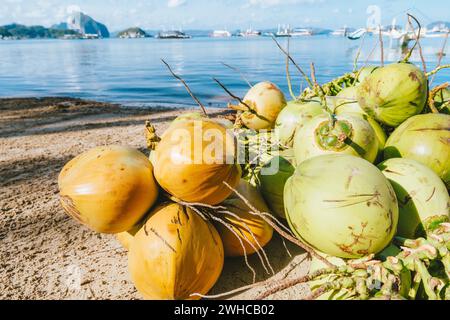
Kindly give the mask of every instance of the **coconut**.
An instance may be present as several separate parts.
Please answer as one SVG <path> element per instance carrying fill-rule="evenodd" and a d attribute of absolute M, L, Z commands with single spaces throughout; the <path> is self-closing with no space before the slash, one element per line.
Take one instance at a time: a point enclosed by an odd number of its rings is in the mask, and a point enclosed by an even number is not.
<path fill-rule="evenodd" d="M 235 233 L 231 232 L 223 223 L 214 223 L 223 242 L 224 250 L 226 256 L 242 256 L 254 253 L 267 244 L 272 239 L 273 230 L 271 226 L 261 217 L 250 213 L 251 209 L 240 197 L 233 193 L 229 198 L 222 203 L 222 206 L 225 206 L 227 210 L 234 214 L 235 216 L 227 214 L 218 214 L 232 229 Z M 238 192 L 246 198 L 255 208 L 261 212 L 270 212 L 264 200 L 258 190 L 246 181 L 242 179 L 237 189 Z M 245 253 L 242 246 L 242 244 L 245 248 Z M 239 235 L 239 239 L 235 236 Z"/>
<path fill-rule="evenodd" d="M 358 74 L 357 81 L 358 83 L 362 83 L 374 70 L 378 68 L 377 66 L 366 66 L 364 67 L 363 67 L 359 70 L 357 76 Z"/>
<path fill-rule="evenodd" d="M 387 139 L 386 134 L 380 124 L 372 118 L 368 116 L 360 106 L 357 100 L 357 87 L 349 87 L 344 89 L 336 96 L 337 98 L 335 102 L 335 108 L 334 112 L 338 115 L 348 113 L 355 116 L 359 116 L 366 120 L 370 125 L 374 131 L 378 142 L 378 154 L 380 155 L 384 148 Z"/>
<path fill-rule="evenodd" d="M 289 101 L 286 106 L 279 114 L 276 120 L 275 127 L 275 131 L 281 145 L 288 148 L 293 146 L 293 141 L 296 130 L 314 117 L 324 112 L 322 107 L 320 103 L 316 101 L 307 102 L 293 101 Z"/>
<path fill-rule="evenodd" d="M 247 128 L 256 130 L 267 129 L 272 129 L 280 112 L 286 106 L 286 101 L 284 96 L 280 89 L 274 84 L 270 82 L 260 82 L 251 88 L 243 99 L 244 104 L 240 104 L 239 106 L 234 106 L 235 109 L 244 110 L 240 116 L 241 121 Z M 248 110 L 249 107 L 252 110 Z"/>
<path fill-rule="evenodd" d="M 358 86 L 357 93 L 358 102 L 364 111 L 371 117 L 389 126 L 396 127 L 410 117 L 420 113 L 424 108 L 427 96 L 428 88 L 426 75 L 416 66 L 408 63 L 395 63 L 386 66 L 377 68 Z"/>
<path fill-rule="evenodd" d="M 128 256 L 128 262 L 131 278 L 136 288 L 145 299 L 164 300 L 198 299 L 198 296 L 193 297 L 189 296 L 194 293 L 205 294 L 210 290 L 220 276 L 224 261 L 224 255 L 222 242 L 215 228 L 211 224 L 200 217 L 190 209 L 174 203 L 167 203 L 159 206 L 151 213 L 148 219 L 132 240 Z"/>
<path fill-rule="evenodd" d="M 450 115 L 440 114 L 421 114 L 413 117 L 409 119 L 396 129 L 387 140 L 384 152 L 384 158 L 387 159 L 398 157 L 413 159 L 427 166 L 437 173 L 438 176 L 446 183 L 447 187 L 450 186 Z"/>
<path fill-rule="evenodd" d="M 326 154 L 341 153 L 359 156 L 371 162 L 375 161 L 378 151 L 378 143 L 374 131 L 368 122 L 358 116 L 348 114 L 344 114 L 336 117 L 336 121 L 330 131 L 330 121 L 329 116 L 324 114 L 315 117 L 297 130 L 294 139 L 294 146 L 293 146 L 296 162 L 298 164 L 315 156 Z"/>
<path fill-rule="evenodd" d="M 74 158 L 65 165 L 59 175 L 58 180 L 61 204 L 67 213 L 77 220 L 95 231 L 105 233 L 120 233 L 130 229 L 143 218 L 146 213 L 156 201 L 158 194 L 158 187 L 153 176 L 153 169 L 152 165 L 145 155 L 133 148 L 120 146 L 105 146 L 94 148 Z"/>
<path fill-rule="evenodd" d="M 240 167 L 236 162 L 236 144 L 234 136 L 223 126 L 213 121 L 206 120 L 188 120 L 174 123 L 165 133 L 152 155 L 155 177 L 161 187 L 176 198 L 189 202 L 199 202 L 212 205 L 218 204 L 227 198 L 232 192 L 223 182 L 227 182 L 231 187 L 236 187 L 239 182 L 241 175 Z"/>
<path fill-rule="evenodd" d="M 397 235 L 406 238 L 414 239 L 425 235 L 425 230 L 429 230 L 440 223 L 449 221 L 449 208 L 450 202 L 448 193 L 445 185 L 436 174 L 436 173 L 424 165 L 414 160 L 399 158 L 394 158 L 381 163 L 378 167 L 388 179 L 392 185 L 396 194 L 399 205 L 399 222 L 397 230 Z"/>
<path fill-rule="evenodd" d="M 295 170 L 295 169 L 289 160 L 282 156 L 275 156 L 267 163 L 263 167 L 258 176 L 259 189 L 263 197 L 266 201 L 272 213 L 274 213 L 278 216 L 285 219 L 285 212 L 283 198 L 283 194 L 285 184 L 288 178 L 292 176 Z"/>
<path fill-rule="evenodd" d="M 115 234 L 116 238 L 123 247 L 124 249 L 129 250 L 132 241 L 137 233 L 145 222 L 147 218 L 144 218 L 139 222 L 132 228 L 130 230 Z"/>
<path fill-rule="evenodd" d="M 287 220 L 292 230 L 297 236 L 322 252 L 326 254 L 342 258 L 356 258 L 381 251 L 390 243 L 396 231 L 398 219 L 398 207 L 396 198 L 393 188 L 381 172 L 372 164 L 358 157 L 342 154 L 330 154 L 315 157 L 301 163 L 296 169 L 294 175 L 287 180 L 284 190 L 284 203 Z"/>

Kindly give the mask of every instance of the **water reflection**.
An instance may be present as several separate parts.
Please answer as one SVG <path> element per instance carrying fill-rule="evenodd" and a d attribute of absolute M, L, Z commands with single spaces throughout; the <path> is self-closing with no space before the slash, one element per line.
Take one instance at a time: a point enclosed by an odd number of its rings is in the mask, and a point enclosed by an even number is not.
<path fill-rule="evenodd" d="M 242 39 L 243 38 L 223 39 L 196 38 L 188 40 L 159 41 L 155 39 L 83 41 L 56 41 L 50 40 L 18 41 L 0 41 L 0 96 L 34 96 L 65 95 L 131 104 L 179 104 L 190 105 L 194 104 L 182 85 L 172 77 L 159 59 L 164 58 L 172 67 L 175 72 L 183 76 L 193 90 L 205 104 L 224 105 L 230 99 L 212 80 L 213 76 L 219 78 L 231 91 L 242 96 L 248 88 L 246 82 L 234 71 L 224 66 L 222 61 L 240 69 L 252 83 L 265 80 L 274 81 L 287 94 L 287 88 L 285 70 L 285 58 L 270 38 Z M 291 39 L 290 51 L 297 62 L 305 71 L 309 71 L 310 62 L 315 61 L 318 81 L 324 82 L 351 70 L 361 42 L 334 37 L 319 36 Z M 378 37 L 369 37 L 364 40 L 359 59 L 359 64 L 379 64 L 381 55 Z M 428 70 L 433 69 L 437 63 L 438 53 L 442 48 L 443 39 L 424 39 L 421 43 Z M 391 44 L 385 39 L 383 56 L 386 63 L 400 60 L 405 53 L 398 44 Z M 306 85 L 295 69 L 291 67 L 294 89 L 297 93 Z M 436 76 L 435 84 L 450 80 L 450 70 L 444 70 Z M 421 66 L 421 59 L 418 52 L 414 52 L 410 61 Z M 443 57 L 442 63 L 449 63 L 448 55 Z M 282 38 L 281 43 L 286 46 L 286 40 Z"/>

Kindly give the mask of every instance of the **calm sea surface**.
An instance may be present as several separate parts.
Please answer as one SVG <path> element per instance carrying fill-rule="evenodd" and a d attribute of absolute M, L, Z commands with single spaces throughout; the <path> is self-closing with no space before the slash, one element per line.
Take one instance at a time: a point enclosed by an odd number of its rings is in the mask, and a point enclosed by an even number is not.
<path fill-rule="evenodd" d="M 189 84 L 194 92 L 205 104 L 224 106 L 230 99 L 211 78 L 216 77 L 236 94 L 243 95 L 248 87 L 238 73 L 225 67 L 221 62 L 238 67 L 252 83 L 264 80 L 274 81 L 287 94 L 285 59 L 271 38 L 233 38 L 221 39 L 199 38 L 183 40 L 136 39 L 132 40 L 111 39 L 103 40 L 44 40 L 0 41 L 0 97 L 68 96 L 120 103 L 132 106 L 147 105 L 151 106 L 192 105 L 193 101 L 179 82 L 170 75 L 159 59 L 164 58 Z M 290 39 L 291 54 L 301 67 L 308 71 L 311 60 L 315 62 L 318 81 L 324 82 L 352 70 L 354 60 L 361 42 L 328 36 L 316 36 Z M 435 67 L 444 39 L 422 39 L 422 47 L 429 70 Z M 380 48 L 375 48 L 377 37 L 367 37 L 362 47 L 359 63 L 380 64 Z M 384 58 L 386 62 L 398 60 L 401 54 L 400 49 L 385 38 L 384 47 Z M 304 85 L 295 69 L 291 67 L 295 91 L 299 92 Z M 450 81 L 450 69 L 439 72 L 434 84 Z M 411 61 L 421 66 L 420 58 L 415 53 Z M 441 63 L 450 63 L 449 50 Z M 280 39 L 281 44 L 286 44 L 287 39 Z"/>

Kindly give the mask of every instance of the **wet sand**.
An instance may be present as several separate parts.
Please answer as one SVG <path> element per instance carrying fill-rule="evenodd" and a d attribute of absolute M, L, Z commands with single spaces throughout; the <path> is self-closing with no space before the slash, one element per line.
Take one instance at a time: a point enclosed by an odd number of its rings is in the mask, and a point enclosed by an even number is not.
<path fill-rule="evenodd" d="M 118 105 L 64 98 L 45 98 L 41 99 L 0 99 L 0 299 L 142 299 L 130 280 L 127 268 L 127 252 L 120 245 L 113 235 L 98 234 L 79 224 L 65 214 L 59 203 L 58 196 L 57 176 L 64 164 L 78 154 L 96 146 L 113 144 L 130 145 L 148 154 L 145 147 L 144 122 L 150 120 L 160 135 L 178 114 L 194 110 L 173 108 L 153 109 L 124 108 Z M 264 271 L 256 255 L 249 257 L 249 261 L 257 273 L 257 281 L 274 277 L 279 279 L 304 275 L 307 270 L 309 263 L 303 251 L 291 244 L 287 244 L 291 257 L 277 234 L 265 248 L 275 272 L 274 276 Z M 252 283 L 252 273 L 246 266 L 243 258 L 226 259 L 222 275 L 210 294 L 214 294 L 234 289 Z M 269 297 L 272 299 L 298 299 L 304 296 L 308 291 L 305 285 L 299 285 Z M 257 287 L 227 298 L 233 299 L 251 299 L 264 290 L 264 287 Z M 210 115 L 216 117 L 225 115 L 227 110 L 208 108 Z"/>

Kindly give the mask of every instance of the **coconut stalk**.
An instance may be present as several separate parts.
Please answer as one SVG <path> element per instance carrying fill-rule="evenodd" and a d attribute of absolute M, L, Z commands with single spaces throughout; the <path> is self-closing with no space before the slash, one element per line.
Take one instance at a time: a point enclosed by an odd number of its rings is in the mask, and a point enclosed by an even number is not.
<path fill-rule="evenodd" d="M 289 288 L 295 285 L 321 279 L 325 276 L 330 276 L 334 279 L 323 284 L 304 299 L 316 299 L 327 292 L 345 289 L 350 290 L 352 298 L 361 299 L 369 299 L 373 297 L 385 299 L 400 298 L 401 273 L 410 272 L 413 276 L 413 283 L 408 292 L 408 299 L 415 299 L 419 288 L 422 285 L 429 300 L 438 300 L 443 298 L 447 299 L 446 295 L 448 290 L 450 270 L 450 223 L 440 223 L 442 224 L 425 238 L 407 239 L 396 237 L 394 243 L 401 245 L 401 252 L 395 256 L 389 256 L 385 262 L 374 260 L 372 255 L 361 260 L 349 260 L 345 266 L 321 269 L 300 278 L 278 281 L 262 293 L 258 295 L 255 299 L 264 299 L 275 293 Z M 430 273 L 430 264 L 434 261 L 440 261 L 444 266 L 446 278 L 439 278 Z M 369 290 L 368 283 L 379 284 L 373 291 Z"/>
<path fill-rule="evenodd" d="M 181 77 L 174 73 L 172 69 L 168 63 L 163 59 L 160 60 L 165 64 L 171 74 L 182 83 L 190 95 L 200 107 L 205 116 L 208 117 L 205 106 L 201 103 L 199 99 L 194 95 L 190 88 L 187 84 Z"/>
<path fill-rule="evenodd" d="M 250 88 L 254 87 L 253 86 L 249 80 L 247 78 L 242 72 L 239 68 L 232 66 L 223 62 L 221 62 L 221 64 L 230 69 L 234 71 L 239 74 L 242 79 L 247 83 Z"/>
<path fill-rule="evenodd" d="M 436 96 L 437 93 L 441 90 L 446 88 L 450 86 L 450 82 L 446 82 L 433 88 L 429 93 L 428 100 L 428 105 L 432 113 L 439 113 L 439 110 L 435 107 L 435 103 L 434 100 Z"/>

